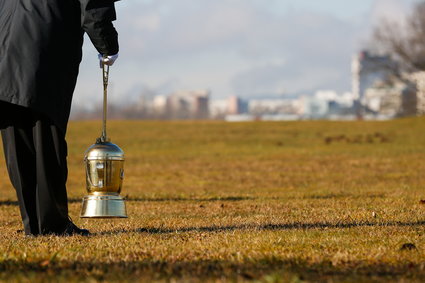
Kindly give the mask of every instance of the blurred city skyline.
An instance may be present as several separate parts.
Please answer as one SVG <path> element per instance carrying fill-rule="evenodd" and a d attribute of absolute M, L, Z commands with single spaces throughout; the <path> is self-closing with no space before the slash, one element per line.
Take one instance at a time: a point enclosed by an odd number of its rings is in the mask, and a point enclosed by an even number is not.
<path fill-rule="evenodd" d="M 198 0 L 133 0 L 116 2 L 117 20 L 115 24 L 120 36 L 120 58 L 111 69 L 110 101 L 117 104 L 137 101 L 142 94 L 165 94 L 179 90 L 209 89 L 212 99 L 236 95 L 244 98 L 309 94 L 319 90 L 351 91 L 351 60 L 353 55 L 366 46 L 374 25 L 383 18 L 401 19 L 418 0 L 367 0 L 346 2 L 335 0 L 218 0 L 214 1 Z M 84 44 L 84 55 L 74 100 L 74 106 L 99 104 L 101 98 L 101 73 L 98 67 L 96 51 L 87 38 Z"/>

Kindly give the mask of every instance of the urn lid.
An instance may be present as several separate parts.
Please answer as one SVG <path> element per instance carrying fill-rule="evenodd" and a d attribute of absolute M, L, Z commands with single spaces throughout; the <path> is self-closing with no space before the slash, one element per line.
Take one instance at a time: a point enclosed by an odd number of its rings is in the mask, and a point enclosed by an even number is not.
<path fill-rule="evenodd" d="M 85 160 L 124 160 L 124 152 L 121 148 L 114 144 L 110 142 L 97 142 L 88 148 L 85 153 Z"/>

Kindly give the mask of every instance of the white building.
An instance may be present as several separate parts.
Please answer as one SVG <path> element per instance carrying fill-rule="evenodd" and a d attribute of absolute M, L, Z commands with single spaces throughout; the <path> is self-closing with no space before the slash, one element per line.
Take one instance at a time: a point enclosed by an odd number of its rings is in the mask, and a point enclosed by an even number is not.
<path fill-rule="evenodd" d="M 406 88 L 406 85 L 400 82 L 393 85 L 390 85 L 384 82 L 375 84 L 373 87 L 366 89 L 363 100 L 366 111 L 365 115 L 367 119 L 368 118 L 385 119 L 390 119 L 396 117 L 402 113 L 403 109 L 403 94 Z"/>
<path fill-rule="evenodd" d="M 167 98 L 167 114 L 169 118 L 180 119 L 209 119 L 209 98 L 210 92 L 207 90 L 199 90 L 197 91 L 179 91 L 172 94 Z"/>
<path fill-rule="evenodd" d="M 303 113 L 303 117 L 309 119 L 331 119 L 335 120 L 340 119 L 352 119 L 353 112 L 354 98 L 353 94 L 348 92 L 344 93 L 341 95 L 335 91 L 331 90 L 320 90 L 315 93 L 313 97 L 307 96 L 303 97 L 304 104 Z"/>
<path fill-rule="evenodd" d="M 316 92 L 314 96 L 316 99 L 323 100 L 330 102 L 334 102 L 341 106 L 341 107 L 345 107 L 347 108 L 352 107 L 354 103 L 355 97 L 352 93 L 348 92 L 346 92 L 340 95 L 336 91 L 330 90 L 320 90 Z"/>
<path fill-rule="evenodd" d="M 156 113 L 160 115 L 162 115 L 166 112 L 167 104 L 167 97 L 164 95 L 158 95 L 153 98 L 152 106 L 154 113 Z"/>
<path fill-rule="evenodd" d="M 415 107 L 416 115 L 424 115 L 425 113 L 425 71 L 420 71 L 422 72 L 416 72 L 411 75 L 411 80 L 415 83 L 416 87 L 416 105 Z"/>
<path fill-rule="evenodd" d="M 364 95 L 367 89 L 373 86 L 376 81 L 389 81 L 393 75 L 397 70 L 397 64 L 388 56 L 381 56 L 373 55 L 366 51 L 362 51 L 352 59 L 352 91 L 354 98 L 360 100 L 358 101 L 363 102 Z"/>
<path fill-rule="evenodd" d="M 329 103 L 327 100 L 316 98 L 318 97 L 305 97 L 307 96 L 303 97 L 304 104 L 304 108 L 303 117 L 309 119 L 321 119 L 326 118 L 329 112 Z"/>
<path fill-rule="evenodd" d="M 209 107 L 209 109 L 210 117 L 214 119 L 221 119 L 225 117 L 227 115 L 228 111 L 228 99 L 213 99 L 215 100 L 210 100 Z"/>
<path fill-rule="evenodd" d="M 301 115 L 303 110 L 303 106 L 300 99 L 255 99 L 248 102 L 248 113 L 255 115 L 275 115 L 282 114 Z"/>

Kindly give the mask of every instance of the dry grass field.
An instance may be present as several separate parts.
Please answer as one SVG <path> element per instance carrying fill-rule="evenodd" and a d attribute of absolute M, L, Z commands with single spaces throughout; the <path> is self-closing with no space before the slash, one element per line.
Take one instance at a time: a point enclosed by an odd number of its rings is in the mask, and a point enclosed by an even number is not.
<path fill-rule="evenodd" d="M 93 236 L 64 238 L 52 236 L 29 238 L 23 236 L 15 194 L 9 183 L 2 156 L 0 164 L 0 280 L 27 282 L 58 281 L 76 282 L 85 281 L 171 281 L 198 282 L 202 281 L 225 282 L 243 281 L 278 282 L 423 282 L 425 278 L 425 204 L 421 203 L 425 196 L 425 118 L 416 118 L 384 122 L 264 122 L 242 123 L 207 122 L 158 122 L 114 121 L 109 123 L 109 133 L 113 141 L 126 151 L 126 175 L 123 192 L 127 197 L 128 220 L 83 220 L 78 217 L 85 186 L 83 153 L 100 133 L 100 122 L 72 122 L 68 131 L 69 151 L 69 182 L 70 214 L 77 224 L 93 231 Z"/>

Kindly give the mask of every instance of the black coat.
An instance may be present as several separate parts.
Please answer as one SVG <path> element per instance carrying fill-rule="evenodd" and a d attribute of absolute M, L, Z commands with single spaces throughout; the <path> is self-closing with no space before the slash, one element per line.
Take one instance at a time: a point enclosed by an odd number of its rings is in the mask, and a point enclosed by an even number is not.
<path fill-rule="evenodd" d="M 83 35 L 86 31 L 99 53 L 110 55 L 118 53 L 118 37 L 112 23 L 116 18 L 114 4 L 114 0 L 0 0 L 0 101 L 31 108 L 46 115 L 65 133 L 70 111 L 72 97 L 75 86 L 82 54 Z"/>

